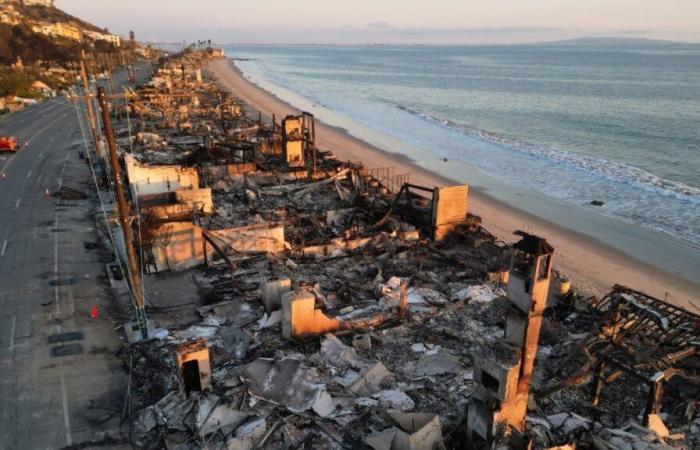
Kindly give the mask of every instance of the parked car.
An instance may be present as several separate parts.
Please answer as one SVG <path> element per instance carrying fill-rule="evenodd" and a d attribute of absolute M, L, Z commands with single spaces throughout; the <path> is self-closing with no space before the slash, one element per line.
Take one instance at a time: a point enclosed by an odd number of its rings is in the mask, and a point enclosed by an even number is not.
<path fill-rule="evenodd" d="M 16 138 L 11 136 L 0 136 L 0 152 L 16 152 L 18 148 L 18 142 Z"/>

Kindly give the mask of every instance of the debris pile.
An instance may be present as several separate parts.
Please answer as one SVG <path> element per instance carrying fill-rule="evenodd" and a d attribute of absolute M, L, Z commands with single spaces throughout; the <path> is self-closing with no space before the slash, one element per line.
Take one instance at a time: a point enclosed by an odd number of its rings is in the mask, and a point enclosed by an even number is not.
<path fill-rule="evenodd" d="M 468 210 L 468 185 L 429 188 L 411 184 L 407 175 L 338 160 L 330 151 L 316 148 L 313 116 L 307 113 L 282 119 L 264 117 L 201 76 L 210 53 L 190 51 L 164 60 L 149 83 L 129 95 L 127 120 L 114 127 L 130 189 L 148 302 L 149 339 L 133 342 L 121 352 L 132 379 L 127 406 L 130 441 L 141 448 L 371 448 L 375 449 L 506 448 L 546 448 L 577 444 L 584 448 L 682 448 L 700 444 L 700 419 L 696 412 L 698 316 L 619 286 L 603 299 L 580 297 L 553 268 L 554 249 L 542 238 L 521 232 L 514 246 L 497 241 Z"/>

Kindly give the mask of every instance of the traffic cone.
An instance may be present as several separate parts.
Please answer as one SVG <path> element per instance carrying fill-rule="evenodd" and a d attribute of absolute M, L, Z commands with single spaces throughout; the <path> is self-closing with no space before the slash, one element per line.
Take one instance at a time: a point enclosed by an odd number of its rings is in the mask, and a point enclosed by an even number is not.
<path fill-rule="evenodd" d="M 96 306 L 93 305 L 90 313 L 90 317 L 93 319 L 97 319 L 98 317 L 98 312 Z"/>

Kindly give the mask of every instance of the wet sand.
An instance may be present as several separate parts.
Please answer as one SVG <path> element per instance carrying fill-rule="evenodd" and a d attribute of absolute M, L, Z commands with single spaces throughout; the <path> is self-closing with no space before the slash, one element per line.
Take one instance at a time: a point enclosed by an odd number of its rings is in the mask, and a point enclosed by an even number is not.
<path fill-rule="evenodd" d="M 484 227 L 504 242 L 514 242 L 513 230 L 525 229 L 546 238 L 555 248 L 555 268 L 568 276 L 579 290 L 599 294 L 607 291 L 615 284 L 625 285 L 686 308 L 693 313 L 700 313 L 700 285 L 666 272 L 650 264 L 630 256 L 594 238 L 566 228 L 495 199 L 477 188 L 470 188 L 469 211 L 482 217 Z M 390 152 L 372 145 L 349 134 L 345 129 L 327 125 L 317 119 L 316 132 L 318 146 L 325 150 L 331 150 L 339 159 L 361 161 L 369 168 L 394 167 L 397 173 L 409 173 L 411 183 L 428 186 L 440 186 L 460 183 L 419 166 L 416 161 L 402 154 Z M 300 110 L 247 80 L 229 58 L 211 62 L 208 68 L 213 76 L 221 85 L 250 106 L 268 116 L 274 115 L 279 119 L 289 114 L 298 114 Z"/>

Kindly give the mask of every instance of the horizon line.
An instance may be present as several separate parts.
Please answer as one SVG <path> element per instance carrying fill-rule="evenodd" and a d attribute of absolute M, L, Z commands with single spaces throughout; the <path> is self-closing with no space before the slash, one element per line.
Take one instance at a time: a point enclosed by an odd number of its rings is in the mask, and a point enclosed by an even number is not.
<path fill-rule="evenodd" d="M 528 42 L 504 42 L 500 43 L 478 42 L 429 43 L 425 42 L 405 42 L 401 43 L 389 42 L 358 42 L 354 43 L 324 42 L 264 42 L 254 41 L 212 42 L 212 46 L 256 45 L 261 46 L 288 46 L 292 45 L 315 46 L 429 46 L 497 46 L 562 44 L 567 43 L 573 44 L 578 43 L 584 44 L 598 41 L 617 41 L 630 43 L 666 45 L 700 45 L 700 40 L 695 41 L 649 38 L 641 37 L 627 37 L 612 35 L 608 36 L 587 36 L 550 40 L 539 40 Z M 194 44 L 198 41 L 178 41 L 152 40 L 147 42 L 153 44 L 180 45 L 184 44 L 189 45 Z"/>

